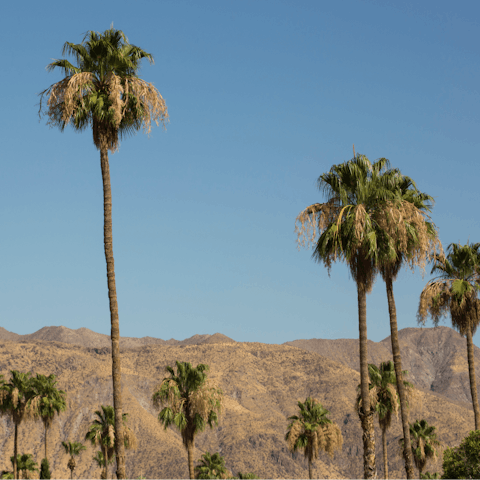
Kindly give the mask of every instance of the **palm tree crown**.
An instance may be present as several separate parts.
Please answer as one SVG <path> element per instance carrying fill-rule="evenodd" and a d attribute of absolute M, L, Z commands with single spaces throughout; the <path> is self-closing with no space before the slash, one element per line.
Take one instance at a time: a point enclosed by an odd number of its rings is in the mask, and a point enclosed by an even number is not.
<path fill-rule="evenodd" d="M 159 422 L 164 425 L 165 430 L 173 423 L 181 433 L 184 446 L 187 449 L 190 479 L 194 479 L 193 455 L 195 435 L 205 430 L 207 423 L 211 429 L 219 423 L 219 416 L 223 409 L 223 391 L 207 380 L 208 365 L 200 364 L 193 368 L 190 362 L 176 362 L 177 374 L 171 366 L 166 366 L 165 370 L 171 375 L 163 379 L 161 384 L 157 386 L 152 397 L 153 404 L 158 408 L 164 407 L 158 415 Z"/>
<path fill-rule="evenodd" d="M 313 461 L 317 459 L 319 450 L 323 450 L 333 458 L 334 450 L 340 450 L 343 443 L 343 439 L 339 427 L 328 418 L 329 411 L 324 408 L 320 402 L 314 398 L 308 397 L 304 403 L 298 401 L 299 415 L 295 415 L 288 418 L 291 422 L 287 428 L 285 439 L 288 443 L 288 447 L 292 454 L 298 449 L 302 449 L 309 465 L 309 477 L 312 478 L 312 471 L 311 466 Z"/>
<path fill-rule="evenodd" d="M 48 124 L 63 129 L 70 123 L 76 130 L 83 130 L 89 126 L 92 126 L 94 144 L 100 149 L 103 141 L 111 152 L 117 150 L 119 139 L 138 130 L 143 124 L 147 133 L 150 131 L 152 121 L 165 123 L 168 118 L 167 108 L 162 97 L 153 84 L 145 82 L 137 76 L 141 59 L 146 58 L 153 64 L 153 56 L 130 43 L 122 31 L 116 30 L 112 27 L 103 33 L 88 31 L 81 44 L 64 43 L 62 55 L 71 54 L 78 64 L 74 65 L 65 59 L 55 60 L 46 67 L 49 72 L 57 68 L 63 71 L 65 78 L 49 87 L 40 94 L 40 115 L 45 114 L 49 119 Z M 44 97 L 48 99 L 44 110 Z"/>
<path fill-rule="evenodd" d="M 67 407 L 65 397 L 67 393 L 62 390 L 58 390 L 56 386 L 55 375 L 51 374 L 48 378 L 44 375 L 37 374 L 36 378 L 33 379 L 33 385 L 39 396 L 39 407 L 36 415 L 42 419 L 45 429 L 45 458 L 48 459 L 47 442 L 47 432 L 51 425 L 55 413 L 59 414 L 61 411 L 65 411 Z"/>
<path fill-rule="evenodd" d="M 70 458 L 67 466 L 71 471 L 71 477 L 73 480 L 73 472 L 76 466 L 76 462 L 75 461 L 74 456 L 79 455 L 80 451 L 85 450 L 87 450 L 85 446 L 78 442 L 73 442 L 73 443 L 69 441 L 68 443 L 66 442 L 62 442 L 63 447 L 64 446 L 66 453 L 70 455 Z"/>
<path fill-rule="evenodd" d="M 427 461 L 431 458 L 436 459 L 436 447 L 441 445 L 437 438 L 437 435 L 435 431 L 436 427 L 428 425 L 427 421 L 421 419 L 410 425 L 410 433 L 412 445 L 411 446 L 415 464 L 421 474 L 426 465 Z M 404 440 L 402 437 L 399 441 L 400 445 L 403 447 Z"/>

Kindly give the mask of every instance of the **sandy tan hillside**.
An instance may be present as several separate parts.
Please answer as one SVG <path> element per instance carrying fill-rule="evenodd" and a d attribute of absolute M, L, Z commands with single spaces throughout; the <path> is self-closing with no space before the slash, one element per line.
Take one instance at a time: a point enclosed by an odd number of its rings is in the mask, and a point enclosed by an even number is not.
<path fill-rule="evenodd" d="M 131 349 L 121 347 L 125 409 L 139 440 L 139 450 L 127 453 L 127 473 L 132 479 L 143 473 L 148 478 L 188 478 L 186 456 L 178 431 L 161 429 L 150 400 L 155 386 L 163 379 L 165 365 L 174 365 L 176 360 L 210 364 L 210 377 L 219 383 L 225 393 L 226 411 L 217 429 L 198 435 L 196 445 L 196 459 L 207 450 L 211 453 L 218 451 L 225 457 L 227 467 L 234 472 L 253 471 L 263 478 L 308 478 L 307 465 L 299 453 L 292 459 L 283 440 L 287 424 L 287 417 L 296 413 L 296 402 L 312 394 L 331 412 L 331 418 L 338 423 L 344 436 L 344 447 L 333 460 L 323 454 L 316 464 L 315 475 L 319 478 L 361 478 L 363 469 L 360 421 L 353 410 L 356 387 L 360 381 L 358 372 L 341 362 L 325 347 L 322 355 L 292 346 L 232 342 L 227 338 L 225 342 L 184 345 L 146 345 Z M 63 440 L 82 441 L 101 404 L 112 404 L 111 360 L 109 349 L 34 339 L 30 337 L 27 342 L 0 341 L 0 372 L 8 378 L 10 369 L 57 376 L 60 388 L 68 392 L 68 410 L 54 420 L 49 439 L 51 464 L 55 478 L 69 478 L 68 459 L 61 444 Z M 414 418 L 424 418 L 438 428 L 440 439 L 447 445 L 456 445 L 474 426 L 473 413 L 469 405 L 451 401 L 437 392 L 422 391 L 423 406 L 413 413 Z M 22 423 L 19 434 L 20 453 L 32 453 L 39 464 L 43 455 L 43 423 Z M 400 422 L 395 422 L 389 433 L 388 442 L 391 478 L 405 478 L 404 470 L 399 460 L 397 446 L 401 433 Z M 9 419 L 1 418 L 0 423 L 2 434 L 0 469 L 11 467 L 9 458 L 13 453 L 13 425 Z M 99 478 L 100 470 L 92 459 L 95 450 L 90 446 L 80 455 L 75 473 L 78 478 Z M 420 344 L 411 339 L 411 357 L 424 345 L 438 342 L 439 329 L 423 329 L 424 338 Z M 380 477 L 383 473 L 380 431 L 377 426 L 377 464 Z M 452 356 L 451 372 L 462 368 L 460 351 Z M 435 465 L 428 465 L 428 471 L 440 471 L 441 460 Z M 199 341 L 212 340 L 213 336 L 196 336 Z M 336 344 L 335 349 L 342 350 L 338 340 Z M 446 349 L 447 345 L 437 345 L 438 349 Z M 354 346 L 347 344 L 344 353 Z M 412 366 L 419 362 L 413 357 Z"/>
<path fill-rule="evenodd" d="M 399 334 L 402 356 L 402 368 L 409 371 L 409 379 L 418 387 L 446 397 L 455 402 L 471 403 L 471 396 L 469 382 L 466 343 L 466 339 L 457 332 L 449 327 L 442 326 L 435 328 L 408 328 L 401 330 Z M 335 340 L 312 339 L 308 340 L 298 340 L 284 343 L 323 355 L 340 362 L 359 372 L 359 347 L 358 340 L 343 339 Z M 377 364 L 388 359 L 392 359 L 391 339 L 388 337 L 380 342 L 368 342 L 369 362 Z M 480 376 L 480 349 L 475 346 L 476 374 Z"/>

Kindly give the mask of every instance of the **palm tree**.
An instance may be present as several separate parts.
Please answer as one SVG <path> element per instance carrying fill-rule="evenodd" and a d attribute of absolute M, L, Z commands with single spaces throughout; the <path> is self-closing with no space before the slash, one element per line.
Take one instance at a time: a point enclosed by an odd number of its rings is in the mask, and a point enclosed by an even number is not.
<path fill-rule="evenodd" d="M 181 433 L 183 444 L 187 452 L 190 479 L 194 479 L 194 472 L 193 461 L 195 444 L 194 444 L 196 433 L 204 431 L 207 423 L 213 429 L 214 424 L 218 425 L 219 416 L 223 408 L 223 391 L 208 381 L 205 371 L 209 371 L 209 365 L 201 364 L 193 368 L 190 362 L 176 362 L 177 375 L 172 367 L 166 366 L 165 371 L 171 375 L 163 379 L 160 385 L 156 387 L 151 400 L 156 408 L 163 408 L 158 415 L 159 422 L 164 425 L 165 430 L 173 423 Z"/>
<path fill-rule="evenodd" d="M 32 379 L 33 386 L 39 396 L 39 409 L 36 415 L 40 417 L 44 423 L 45 433 L 45 458 L 49 459 L 47 454 L 48 450 L 47 432 L 52 423 L 55 413 L 59 414 L 62 411 L 66 411 L 67 407 L 65 397 L 66 393 L 62 390 L 58 390 L 56 387 L 55 375 L 51 374 L 49 377 L 37 374 L 36 378 Z"/>
<path fill-rule="evenodd" d="M 225 466 L 225 461 L 223 457 L 217 452 L 212 455 L 207 451 L 202 457 L 202 458 L 196 461 L 202 462 L 194 468 L 195 472 L 196 472 L 195 477 L 197 479 L 222 479 L 227 478 L 228 472 Z"/>
<path fill-rule="evenodd" d="M 311 242 L 315 244 L 313 258 L 318 262 L 323 262 L 330 274 L 332 263 L 341 260 L 346 262 L 357 287 L 361 387 L 362 407 L 359 413 L 363 432 L 364 462 L 364 478 L 376 478 L 375 447 L 375 439 L 373 421 L 373 410 L 370 405 L 369 393 L 366 308 L 366 294 L 371 291 L 378 270 L 379 254 L 377 247 L 378 228 L 374 216 L 378 214 L 378 206 L 380 202 L 390 199 L 392 195 L 389 183 L 389 177 L 383 174 L 390 163 L 383 157 L 372 164 L 366 156 L 357 154 L 352 160 L 332 167 L 329 172 L 321 175 L 318 179 L 318 187 L 327 196 L 327 201 L 322 204 L 317 203 L 309 206 L 297 216 L 295 229 L 299 246 L 304 246 Z M 317 231 L 320 235 L 317 241 Z"/>
<path fill-rule="evenodd" d="M 416 421 L 416 422 L 410 425 L 410 436 L 412 440 L 412 443 L 411 447 L 415 464 L 421 476 L 428 459 L 432 458 L 436 459 L 436 447 L 441 445 L 437 438 L 434 426 L 429 426 L 425 420 Z M 402 447 L 404 446 L 404 439 L 402 438 L 398 441 Z"/>
<path fill-rule="evenodd" d="M 105 462 L 105 466 L 106 478 L 108 478 L 108 462 L 114 454 L 116 444 L 115 427 L 115 411 L 114 407 L 107 405 L 108 406 L 101 405 L 102 411 L 94 411 L 98 418 L 94 420 L 84 439 L 91 441 L 92 445 L 100 445 Z M 137 438 L 133 432 L 126 424 L 128 413 L 122 414 L 124 433 L 123 440 L 125 449 L 132 449 L 136 450 L 137 446 Z M 118 465 L 117 470 L 118 473 Z"/>
<path fill-rule="evenodd" d="M 76 463 L 74 457 L 75 456 L 79 455 L 79 454 L 82 450 L 86 450 L 85 446 L 78 442 L 73 442 L 73 443 L 69 441 L 68 443 L 66 442 L 61 442 L 64 447 L 66 451 L 66 453 L 70 455 L 70 458 L 68 463 L 68 467 L 71 471 L 71 479 L 73 479 L 73 472 L 76 467 Z"/>
<path fill-rule="evenodd" d="M 394 363 L 391 361 L 380 363 L 380 368 L 373 364 L 369 364 L 370 389 L 371 403 L 377 414 L 379 423 L 382 433 L 383 456 L 384 462 L 385 479 L 388 479 L 388 463 L 387 454 L 386 431 L 390 428 L 393 414 L 398 415 L 398 408 L 399 404 L 398 393 L 396 387 L 397 384 Z M 356 410 L 358 412 L 362 402 L 360 391 L 361 387 L 360 385 L 356 388 L 359 392 L 356 399 Z M 409 393 L 413 388 L 413 384 L 403 380 L 404 385 L 407 389 L 407 398 Z M 409 372 L 403 371 L 404 376 Z"/>
<path fill-rule="evenodd" d="M 328 418 L 329 411 L 324 408 L 320 402 L 309 396 L 303 404 L 298 400 L 299 416 L 295 415 L 288 418 L 291 422 L 287 429 L 285 439 L 288 443 L 288 447 L 292 455 L 298 449 L 303 449 L 304 455 L 308 462 L 309 472 L 309 478 L 312 479 L 312 462 L 318 458 L 318 451 L 322 450 L 326 452 L 333 458 L 333 454 L 335 450 L 341 450 L 343 442 L 343 438 L 339 427 Z"/>
<path fill-rule="evenodd" d="M 26 479 L 30 478 L 28 472 L 39 471 L 37 467 L 37 463 L 33 459 L 33 454 L 21 454 L 23 455 L 17 454 L 17 469 L 22 472 L 22 476 Z M 12 464 L 14 464 L 14 456 L 10 457 Z"/>
<path fill-rule="evenodd" d="M 480 412 L 478 400 L 475 371 L 473 337 L 480 322 L 480 302 L 477 296 L 477 292 L 479 288 L 480 252 L 480 243 L 463 245 L 452 243 L 448 246 L 448 256 L 436 255 L 434 259 L 434 265 L 431 273 L 439 273 L 439 276 L 429 281 L 421 293 L 417 316 L 418 323 L 425 324 L 426 318 L 429 313 L 436 327 L 439 322 L 440 318 L 450 313 L 452 325 L 461 335 L 466 337 L 470 385 L 475 421 L 475 430 L 480 430 Z"/>
<path fill-rule="evenodd" d="M 382 183 L 390 193 L 388 197 L 379 202 L 374 221 L 378 224 L 377 247 L 379 254 L 379 272 L 385 282 L 389 312 L 392 350 L 397 382 L 397 390 L 399 394 L 403 433 L 406 440 L 405 445 L 404 455 L 407 478 L 413 478 L 414 474 L 413 463 L 410 452 L 409 423 L 407 407 L 407 397 L 402 376 L 401 354 L 399 341 L 396 308 L 393 291 L 393 284 L 402 266 L 407 265 L 413 270 L 417 266 L 424 270 L 426 262 L 438 251 L 442 251 L 435 226 L 430 220 L 426 212 L 430 212 L 434 202 L 432 197 L 424 193 L 419 192 L 414 181 L 410 178 L 402 175 L 398 169 L 391 169 L 383 173 Z"/>
<path fill-rule="evenodd" d="M 14 431 L 14 454 L 13 459 L 14 477 L 18 480 L 18 469 L 17 465 L 18 451 L 18 428 L 24 419 L 33 419 L 38 408 L 39 402 L 38 394 L 32 385 L 31 372 L 23 373 L 12 369 L 10 382 L 5 384 L 2 379 L 1 392 L 1 396 L 0 415 L 8 415 L 12 417 L 15 426 Z"/>
<path fill-rule="evenodd" d="M 69 123 L 79 132 L 91 125 L 94 144 L 100 152 L 104 205 L 104 245 L 107 271 L 111 326 L 113 393 L 116 416 L 115 425 L 117 464 L 117 478 L 125 479 L 125 455 L 123 437 L 121 375 L 119 344 L 120 338 L 112 240 L 112 201 L 108 152 L 115 152 L 119 146 L 119 139 L 136 132 L 143 125 L 146 132 L 150 132 L 152 121 L 165 123 L 168 118 L 167 108 L 162 97 L 154 85 L 138 78 L 137 74 L 142 57 L 153 63 L 152 55 L 129 43 L 123 32 L 112 27 L 103 33 L 88 31 L 81 44 L 65 43 L 62 55 L 71 54 L 77 62 L 76 66 L 65 59 L 55 60 L 46 67 L 49 72 L 58 67 L 64 74 L 65 78 L 41 92 L 39 114 L 48 116 L 48 125 L 59 127 L 62 132 Z"/>

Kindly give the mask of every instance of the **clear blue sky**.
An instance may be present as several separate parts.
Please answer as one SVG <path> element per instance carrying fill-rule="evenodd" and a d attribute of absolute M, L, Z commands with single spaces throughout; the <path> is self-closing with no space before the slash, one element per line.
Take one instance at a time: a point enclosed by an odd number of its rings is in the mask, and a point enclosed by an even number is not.
<path fill-rule="evenodd" d="M 139 75 L 156 86 L 165 98 L 171 119 L 166 131 L 155 127 L 149 139 L 143 132 L 123 141 L 118 152 L 110 157 L 113 204 L 113 239 L 121 336 L 183 339 L 193 335 L 219 332 L 238 340 L 277 343 L 303 338 L 358 338 L 357 298 L 355 285 L 343 264 L 334 265 L 330 279 L 325 268 L 311 260 L 311 250 L 297 251 L 293 224 L 298 213 L 311 203 L 323 201 L 315 181 L 334 164 L 351 159 L 353 146 L 372 160 L 385 156 L 437 201 L 431 217 L 439 228 L 442 243 L 480 241 L 478 215 L 480 76 L 479 62 L 480 2 L 408 1 L 165 1 L 27 2 L 2 4 L 2 86 L 0 205 L 2 232 L 0 239 L 0 326 L 23 335 L 47 326 L 86 327 L 100 333 L 111 333 L 103 242 L 103 201 L 99 153 L 93 145 L 90 130 L 80 134 L 48 128 L 38 117 L 38 93 L 62 78 L 60 73 L 46 73 L 45 66 L 54 58 L 60 58 L 64 41 L 80 43 L 86 30 L 105 31 L 112 23 L 137 45 L 154 55 L 155 65 L 144 64 Z M 400 328 L 417 326 L 415 317 L 420 292 L 430 276 L 429 268 L 423 280 L 420 273 L 402 272 L 394 285 Z M 377 342 L 390 335 L 384 282 L 379 278 L 367 300 L 368 337 Z"/>

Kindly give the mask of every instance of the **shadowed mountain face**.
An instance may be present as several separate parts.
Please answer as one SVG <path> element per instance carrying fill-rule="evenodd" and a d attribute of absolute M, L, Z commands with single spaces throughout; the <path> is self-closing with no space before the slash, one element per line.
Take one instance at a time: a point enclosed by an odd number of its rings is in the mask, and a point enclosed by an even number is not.
<path fill-rule="evenodd" d="M 361 478 L 363 471 L 361 428 L 353 407 L 360 376 L 358 372 L 358 340 L 298 340 L 281 345 L 236 342 L 220 334 L 195 336 L 181 342 L 172 339 L 168 341 L 146 337 L 139 339 L 121 338 L 122 375 L 125 410 L 129 414 L 128 421 L 138 438 L 139 446 L 137 452 L 127 451 L 127 477 L 136 478 L 142 474 L 148 478 L 188 478 L 187 457 L 178 431 L 171 428 L 165 431 L 159 424 L 151 399 L 155 388 L 166 375 L 165 365 L 175 366 L 175 360 L 209 364 L 208 376 L 223 389 L 226 407 L 218 428 L 197 434 L 195 459 L 207 451 L 223 454 L 228 469 L 234 473 L 252 471 L 262 478 L 308 478 L 308 466 L 299 452 L 292 458 L 284 440 L 289 416 L 297 413 L 297 401 L 304 401 L 308 395 L 317 398 L 330 412 L 330 418 L 340 426 L 344 440 L 343 448 L 332 460 L 322 452 L 314 465 L 316 478 Z M 56 417 L 49 432 L 49 452 L 52 478 L 69 478 L 68 458 L 61 441 L 82 441 L 101 405 L 113 404 L 109 337 L 85 329 L 71 330 L 64 327 L 46 327 L 32 334 L 21 336 L 0 329 L 0 373 L 9 380 L 11 370 L 57 376 L 58 386 L 67 392 L 67 411 Z M 421 389 L 421 402 L 412 409 L 411 421 L 424 418 L 438 429 L 439 439 L 447 446 L 457 445 L 474 427 L 473 410 L 467 402 L 469 389 L 465 339 L 448 327 L 407 329 L 399 332 L 402 350 L 403 368 L 411 372 L 409 379 Z M 19 453 L 32 453 L 39 465 L 43 456 L 43 423 L 29 421 L 19 426 Z M 398 450 L 398 440 L 402 435 L 400 422 L 395 420 L 388 434 L 389 469 L 392 478 L 406 478 Z M 0 469 L 11 469 L 10 458 L 13 453 L 13 424 L 8 417 L 0 417 L 1 443 Z M 97 449 L 86 443 L 87 448 L 77 459 L 76 478 L 99 478 L 101 471 L 92 459 Z M 390 338 L 379 343 L 369 342 L 370 361 L 377 363 L 391 359 Z M 375 421 L 378 475 L 383 475 L 383 467 L 380 429 Z M 438 461 L 427 465 L 427 470 L 441 472 L 441 454 Z M 476 348 L 477 366 L 480 359 Z"/>

